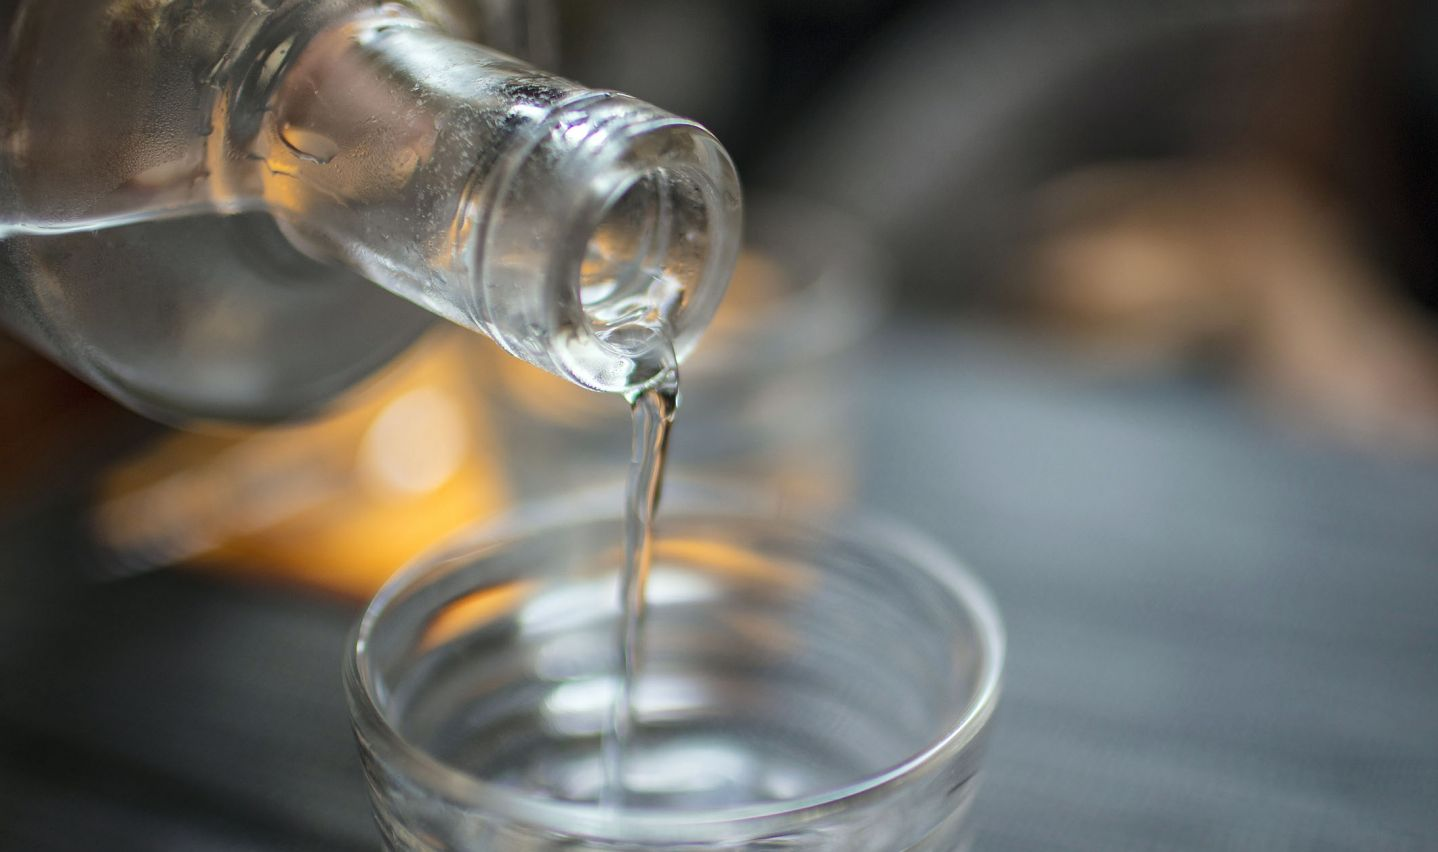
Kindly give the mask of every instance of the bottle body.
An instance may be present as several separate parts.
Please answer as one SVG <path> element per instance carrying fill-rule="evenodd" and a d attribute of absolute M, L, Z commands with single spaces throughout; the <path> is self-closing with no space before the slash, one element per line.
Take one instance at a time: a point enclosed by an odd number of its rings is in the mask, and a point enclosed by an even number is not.
<path fill-rule="evenodd" d="M 131 405 L 160 415 L 268 419 L 302 411 L 383 363 L 438 315 L 488 334 L 516 354 L 591 387 L 615 390 L 642 379 L 635 367 L 652 345 L 606 340 L 611 326 L 645 325 L 675 337 L 696 336 L 726 278 L 739 199 L 726 156 L 698 127 L 613 93 L 592 92 L 477 44 L 484 17 L 459 0 L 430 0 L 378 5 L 370 0 L 19 0 L 1 25 L 0 86 L 0 292 L 6 321 L 80 374 Z M 688 315 L 653 318 L 667 279 L 677 278 Z M 606 251 L 624 256 L 596 297 L 585 296 L 586 266 L 605 268 Z"/>

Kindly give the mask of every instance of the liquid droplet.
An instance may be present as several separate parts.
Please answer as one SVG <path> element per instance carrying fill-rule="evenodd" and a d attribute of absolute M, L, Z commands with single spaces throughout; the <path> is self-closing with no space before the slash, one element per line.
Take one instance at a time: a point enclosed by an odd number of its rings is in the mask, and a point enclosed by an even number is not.
<path fill-rule="evenodd" d="M 330 162 L 339 152 L 339 145 L 327 136 L 286 123 L 280 129 L 280 138 L 295 155 L 307 161 L 322 165 Z"/>

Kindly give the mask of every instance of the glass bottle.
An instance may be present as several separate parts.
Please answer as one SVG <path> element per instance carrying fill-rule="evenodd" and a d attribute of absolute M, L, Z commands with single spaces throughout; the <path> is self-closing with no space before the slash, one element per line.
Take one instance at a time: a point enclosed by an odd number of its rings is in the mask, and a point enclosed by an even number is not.
<path fill-rule="evenodd" d="M 0 0 L 0 319 L 57 360 L 133 408 L 163 418 L 264 420 L 304 413 L 390 358 L 435 314 L 481 332 L 528 362 L 595 390 L 620 391 L 641 386 L 691 349 L 718 304 L 736 257 L 740 208 L 737 179 L 726 152 L 702 127 L 619 93 L 586 89 L 483 45 L 486 18 L 474 0 Z M 414 311 L 369 282 L 428 310 Z"/>

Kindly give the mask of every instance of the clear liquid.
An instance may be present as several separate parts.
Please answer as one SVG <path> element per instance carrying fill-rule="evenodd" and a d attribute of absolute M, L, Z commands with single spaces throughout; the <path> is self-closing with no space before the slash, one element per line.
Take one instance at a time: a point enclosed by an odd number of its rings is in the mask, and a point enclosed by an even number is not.
<path fill-rule="evenodd" d="M 617 653 L 623 667 L 610 711 L 610 717 L 601 744 L 605 781 L 599 798 L 605 806 L 622 807 L 627 799 L 625 759 L 636 724 L 633 694 L 643 655 L 643 632 L 647 585 L 653 558 L 654 519 L 661 491 L 669 436 L 678 403 L 678 371 L 671 368 L 660 382 L 637 395 L 631 402 L 633 435 L 625 508 L 625 562 L 620 584 L 621 614 Z"/>
<path fill-rule="evenodd" d="M 620 820 L 628 809 L 703 809 L 784 800 L 840 785 L 906 753 L 889 713 L 852 694 L 856 674 L 872 668 L 864 655 L 852 660 L 832 651 L 789 666 L 792 639 L 808 631 L 849 630 L 869 618 L 899 619 L 864 600 L 861 611 L 831 622 L 827 614 L 855 608 L 844 596 L 814 612 L 787 611 L 793 590 L 807 581 L 790 566 L 726 547 L 721 554 L 744 568 L 732 574 L 685 563 L 655 543 L 655 518 L 662 491 L 666 452 L 679 394 L 677 369 L 670 365 L 659 379 L 631 397 L 632 439 L 617 585 L 602 573 L 565 579 L 512 615 L 518 627 L 503 649 L 487 644 L 445 650 L 425 688 L 412 693 L 401 728 L 429 752 L 484 779 L 561 801 L 596 803 Z M 575 552 L 601 554 L 613 539 L 602 537 Z M 812 648 L 838 649 L 841 634 L 815 639 Z M 735 623 L 786 625 L 736 635 Z M 564 561 L 547 557 L 524 561 L 526 569 Z M 886 699 L 900 688 L 895 683 L 873 693 Z M 886 678 L 869 674 L 858 682 L 876 686 Z"/>
<path fill-rule="evenodd" d="M 632 442 L 624 517 L 572 534 L 536 537 L 522 553 L 511 554 L 513 581 L 496 572 L 473 595 L 478 619 L 452 641 L 430 645 L 411 682 L 395 684 L 397 726 L 406 737 L 440 760 L 487 781 L 546 799 L 595 805 L 619 826 L 630 812 L 723 808 L 789 800 L 842 786 L 901 761 L 932 740 L 931 718 L 950 712 L 948 662 L 930 659 L 912 643 L 922 632 L 893 631 L 893 624 L 919 625 L 918 614 L 935 593 L 898 600 L 870 565 L 860 565 L 841 555 L 831 560 L 808 538 L 790 556 L 772 556 L 736 528 L 719 537 L 679 511 L 663 540 L 654 537 L 669 436 L 678 401 L 678 376 L 671 357 L 656 372 L 664 377 L 631 396 Z M 534 850 L 576 848 L 551 837 Z M 448 601 L 462 621 L 470 601 Z M 933 687 L 945 695 L 923 697 Z"/>
<path fill-rule="evenodd" d="M 380 690 L 386 718 L 408 742 L 452 768 L 532 801 L 579 805 L 536 823 L 489 796 L 459 801 L 408 780 L 411 762 L 377 759 L 379 813 L 381 825 L 423 829 L 396 831 L 395 849 L 549 852 L 615 852 L 645 849 L 953 852 L 964 847 L 956 835 L 975 787 L 969 759 L 899 779 L 772 834 L 772 822 L 724 819 L 692 825 L 679 814 L 786 802 L 840 790 L 898 765 L 937 743 L 960 717 L 985 671 L 973 627 L 947 583 L 877 548 L 769 519 L 721 515 L 667 498 L 645 588 L 642 669 L 628 697 L 638 721 L 622 745 L 623 807 L 601 804 L 615 798 L 602 746 L 611 739 L 619 674 L 614 642 L 622 630 L 615 583 L 625 564 L 624 522 L 600 505 L 566 521 L 546 520 L 497 549 L 480 549 L 472 561 L 447 561 L 410 595 L 396 597 L 367 641 L 367 670 Z"/>
<path fill-rule="evenodd" d="M 625 620 L 616 613 L 613 563 L 573 573 L 574 562 L 605 551 L 622 531 L 619 520 L 595 527 L 590 537 L 538 542 L 513 560 L 513 577 L 475 599 L 501 610 L 472 633 L 432 647 L 394 688 L 397 726 L 407 739 L 443 762 L 488 782 L 550 800 L 601 805 L 618 819 L 632 809 L 664 811 L 729 807 L 792 799 L 850 783 L 913 755 L 936 736 L 932 720 L 953 713 L 952 677 L 943 660 L 913 646 L 935 628 L 914 617 L 924 599 L 882 600 L 873 566 L 835 560 L 836 569 L 820 579 L 804 564 L 813 553 L 773 559 L 748 547 L 745 539 L 717 539 L 680 517 L 666 517 L 666 536 L 659 541 L 647 581 L 643 621 Z M 616 636 L 635 636 L 642 629 L 643 650 L 627 690 L 614 655 Z M 507 595 L 524 594 L 513 610 L 502 610 Z"/>

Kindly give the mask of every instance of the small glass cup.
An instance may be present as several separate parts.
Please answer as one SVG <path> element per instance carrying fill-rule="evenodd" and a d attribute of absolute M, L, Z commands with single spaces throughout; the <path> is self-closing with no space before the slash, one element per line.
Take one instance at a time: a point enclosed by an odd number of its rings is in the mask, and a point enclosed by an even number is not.
<path fill-rule="evenodd" d="M 624 751 L 620 785 L 602 755 L 621 675 L 617 577 L 623 550 L 618 498 L 609 493 L 530 508 L 418 561 L 381 590 L 358 625 L 345 672 L 350 707 L 380 830 L 388 849 L 505 852 L 767 850 L 952 852 L 969 847 L 969 820 L 985 732 L 999 692 L 1004 636 L 995 607 L 979 583 L 946 553 L 904 529 L 866 519 L 764 516 L 723 503 L 666 495 L 650 582 L 642 658 L 633 689 L 634 726 Z"/>

